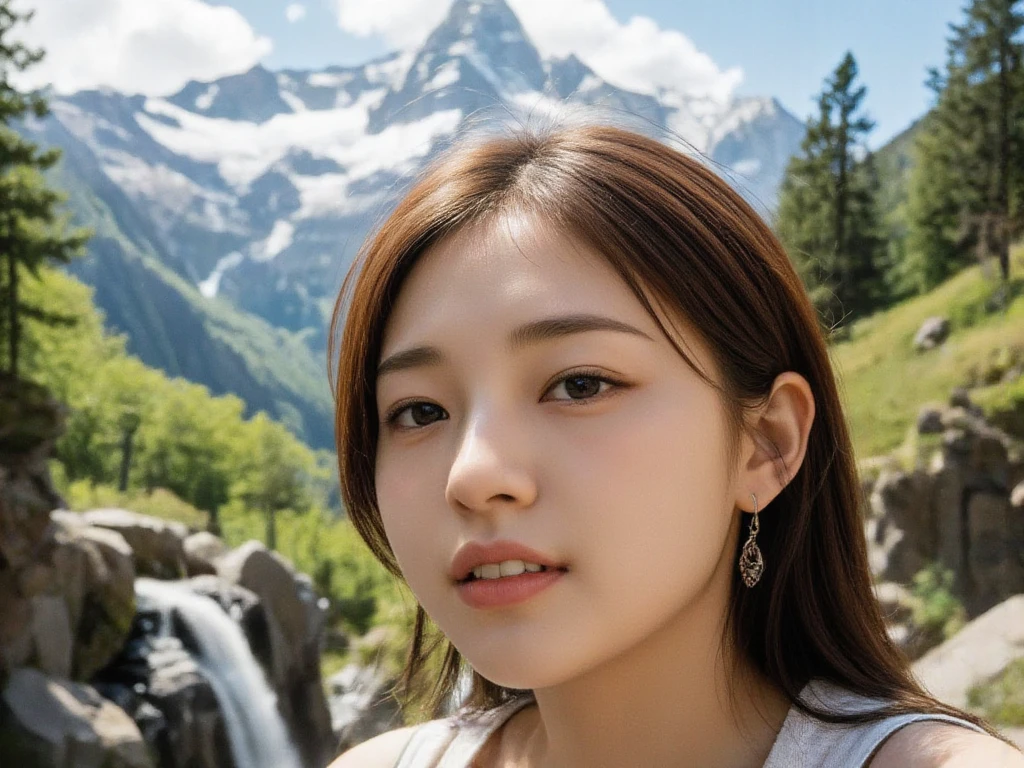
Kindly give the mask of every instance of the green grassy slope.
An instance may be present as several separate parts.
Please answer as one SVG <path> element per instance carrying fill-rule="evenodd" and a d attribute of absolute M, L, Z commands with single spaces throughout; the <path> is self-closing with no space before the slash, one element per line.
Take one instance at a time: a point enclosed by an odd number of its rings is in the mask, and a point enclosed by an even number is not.
<path fill-rule="evenodd" d="M 900 446 L 923 403 L 948 401 L 952 388 L 982 383 L 986 373 L 1016 350 L 1018 355 L 1024 354 L 1024 245 L 1015 248 L 1009 304 L 1004 310 L 991 312 L 985 307 L 998 286 L 993 270 L 975 266 L 963 271 L 927 294 L 916 297 L 854 324 L 850 340 L 835 345 L 832 357 L 852 432 L 857 457 L 861 459 L 886 453 Z M 951 336 L 942 346 L 924 353 L 914 352 L 913 337 L 923 321 L 932 315 L 943 315 L 951 320 Z M 977 393 L 982 404 L 999 398 L 999 386 Z"/>

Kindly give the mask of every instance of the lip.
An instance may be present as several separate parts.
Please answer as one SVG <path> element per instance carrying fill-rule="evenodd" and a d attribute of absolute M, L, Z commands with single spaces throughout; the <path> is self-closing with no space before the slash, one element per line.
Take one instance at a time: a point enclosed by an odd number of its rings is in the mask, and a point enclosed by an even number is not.
<path fill-rule="evenodd" d="M 452 561 L 449 571 L 450 578 L 457 583 L 464 581 L 476 567 L 486 564 L 494 564 L 510 560 L 519 560 L 545 566 L 552 569 L 564 569 L 564 564 L 559 563 L 554 559 L 517 542 L 501 540 L 488 543 L 470 542 L 460 547 Z"/>

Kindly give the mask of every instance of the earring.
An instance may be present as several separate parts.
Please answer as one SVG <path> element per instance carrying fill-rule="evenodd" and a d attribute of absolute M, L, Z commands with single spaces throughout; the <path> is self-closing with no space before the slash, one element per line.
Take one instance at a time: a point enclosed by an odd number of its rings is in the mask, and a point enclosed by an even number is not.
<path fill-rule="evenodd" d="M 743 547 L 739 562 L 739 569 L 743 582 L 748 588 L 752 588 L 758 583 L 764 570 L 764 563 L 762 554 L 756 542 L 756 537 L 759 531 L 758 505 L 756 495 L 750 493 L 754 505 L 753 516 L 749 531 L 749 536 Z"/>

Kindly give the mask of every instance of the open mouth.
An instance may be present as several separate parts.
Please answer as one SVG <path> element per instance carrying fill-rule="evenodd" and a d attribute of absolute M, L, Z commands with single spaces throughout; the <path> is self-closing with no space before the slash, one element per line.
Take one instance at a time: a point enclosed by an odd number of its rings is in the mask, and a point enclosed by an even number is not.
<path fill-rule="evenodd" d="M 457 583 L 464 584 L 476 581 L 494 581 L 526 575 L 555 571 L 564 573 L 568 571 L 567 567 L 558 567 L 512 561 L 512 566 L 507 562 L 499 564 L 480 566 L 474 569 L 463 579 Z"/>

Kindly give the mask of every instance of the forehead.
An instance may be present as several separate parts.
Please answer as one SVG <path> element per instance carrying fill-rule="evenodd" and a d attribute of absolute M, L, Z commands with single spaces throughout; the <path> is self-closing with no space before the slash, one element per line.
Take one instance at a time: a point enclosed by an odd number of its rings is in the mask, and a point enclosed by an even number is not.
<path fill-rule="evenodd" d="M 493 344 L 511 328 L 536 320 L 576 314 L 599 314 L 634 326 L 657 340 L 665 353 L 675 357 L 681 352 L 698 371 L 716 380 L 717 370 L 712 353 L 686 318 L 683 310 L 644 292 L 657 318 L 652 316 L 608 260 L 587 243 L 534 215 L 508 215 L 471 224 L 437 243 L 421 256 L 402 286 L 384 330 L 381 359 L 401 349 L 422 345 L 466 347 Z"/>
<path fill-rule="evenodd" d="M 658 329 L 631 290 L 605 258 L 582 241 L 533 216 L 509 215 L 474 223 L 440 241 L 422 255 L 403 284 L 385 331 L 385 348 L 411 333 L 422 336 L 453 322 L 468 322 L 470 317 L 492 321 L 506 320 L 513 323 L 535 319 L 539 316 L 598 311 L 645 324 L 645 328 Z"/>

